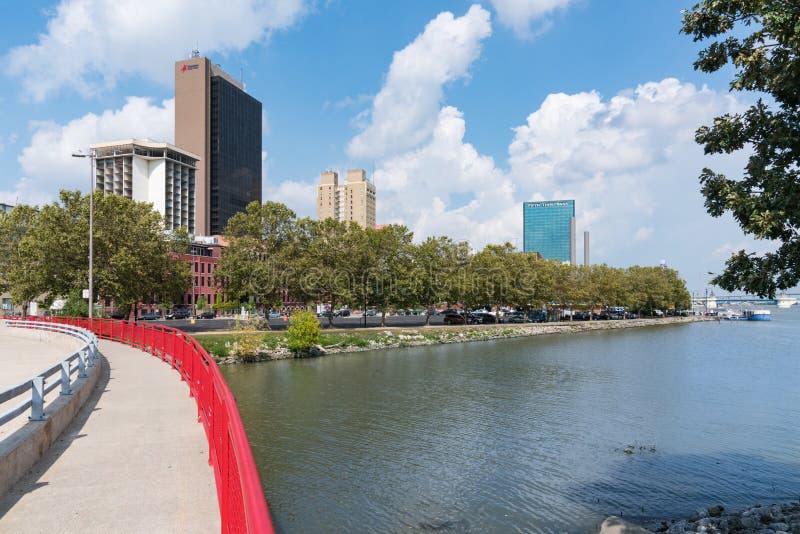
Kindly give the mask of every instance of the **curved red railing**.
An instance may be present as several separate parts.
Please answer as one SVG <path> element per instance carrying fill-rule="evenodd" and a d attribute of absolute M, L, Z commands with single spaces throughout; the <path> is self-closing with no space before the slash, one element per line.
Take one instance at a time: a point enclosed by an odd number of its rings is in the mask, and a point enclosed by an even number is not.
<path fill-rule="evenodd" d="M 95 333 L 99 338 L 124 343 L 147 352 L 169 363 L 189 386 L 190 395 L 195 398 L 198 409 L 198 419 L 203 425 L 209 445 L 209 461 L 214 471 L 223 533 L 263 533 L 270 534 L 274 531 L 263 490 L 250 447 L 234 398 L 214 361 L 193 337 L 171 327 L 107 319 L 90 319 L 82 317 L 48 317 L 41 320 L 64 323 L 85 328 Z"/>

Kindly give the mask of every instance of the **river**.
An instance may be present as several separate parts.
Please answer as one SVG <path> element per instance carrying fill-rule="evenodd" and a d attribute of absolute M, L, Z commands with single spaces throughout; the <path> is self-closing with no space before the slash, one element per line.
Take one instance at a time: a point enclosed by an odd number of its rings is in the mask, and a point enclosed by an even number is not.
<path fill-rule="evenodd" d="M 699 507 L 722 503 L 727 509 L 799 499 L 800 494 L 800 305 L 784 311 L 771 306 L 772 322 L 715 322 L 387 350 L 221 368 L 237 399 L 278 532 L 588 532 L 608 515 L 615 514 L 637 521 L 686 517 Z"/>

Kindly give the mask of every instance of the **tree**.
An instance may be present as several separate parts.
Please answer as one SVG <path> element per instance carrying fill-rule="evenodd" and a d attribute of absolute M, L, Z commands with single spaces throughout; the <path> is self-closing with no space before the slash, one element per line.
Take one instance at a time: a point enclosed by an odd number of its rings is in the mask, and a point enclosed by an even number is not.
<path fill-rule="evenodd" d="M 510 258 L 515 255 L 514 248 L 509 242 L 502 245 L 488 245 L 480 252 L 474 255 L 471 262 L 472 282 L 472 288 L 470 300 L 475 303 L 494 305 L 498 308 L 507 303 L 512 294 L 513 288 L 512 278 L 513 274 L 509 269 L 511 262 Z M 494 315 L 494 322 L 498 322 L 498 315 Z"/>
<path fill-rule="evenodd" d="M 353 263 L 358 264 L 357 258 L 362 258 L 362 268 L 356 274 L 360 279 L 363 302 L 368 302 L 381 311 L 381 325 L 385 326 L 386 311 L 392 306 L 403 307 L 410 307 L 416 304 L 415 275 L 413 268 L 412 240 L 414 235 L 403 225 L 389 225 L 379 230 L 369 229 L 364 230 L 364 248 L 360 254 L 354 249 Z"/>
<path fill-rule="evenodd" d="M 24 251 L 23 241 L 30 230 L 36 223 L 38 216 L 38 212 L 35 208 L 24 205 L 18 205 L 9 213 L 0 213 L 0 292 L 9 291 L 14 301 L 21 304 L 23 308 L 23 314 L 27 314 L 27 310 L 29 303 L 41 294 L 43 286 L 37 258 L 31 256 Z"/>
<path fill-rule="evenodd" d="M 728 259 L 724 272 L 713 279 L 712 283 L 730 291 L 739 289 L 762 296 L 774 297 L 776 290 L 794 287 L 800 280 L 800 85 L 797 80 L 800 69 L 800 3 L 794 1 L 736 0 L 704 0 L 690 10 L 683 10 L 682 32 L 693 37 L 694 41 L 715 40 L 700 52 L 694 68 L 706 72 L 716 72 L 731 62 L 736 72 L 729 86 L 732 91 L 749 91 L 768 94 L 773 103 L 760 98 L 745 113 L 728 114 L 715 118 L 713 125 L 700 127 L 696 133 L 696 141 L 703 145 L 706 154 L 731 153 L 745 149 L 753 151 L 740 179 L 729 178 L 708 168 L 703 169 L 700 180 L 707 210 L 714 218 L 730 212 L 745 232 L 759 239 L 777 240 L 780 244 L 777 251 L 759 255 L 741 250 Z"/>
<path fill-rule="evenodd" d="M 299 232 L 302 252 L 298 258 L 296 271 L 304 273 L 297 281 L 299 291 L 310 299 L 319 299 L 329 302 L 333 313 L 337 304 L 355 302 L 359 283 L 355 279 L 353 271 L 353 259 L 358 257 L 364 230 L 354 222 L 347 223 L 328 218 L 321 221 L 314 221 L 307 219 L 300 221 L 301 228 Z M 333 324 L 332 312 L 329 318 L 329 326 Z"/>
<path fill-rule="evenodd" d="M 430 237 L 412 249 L 413 261 L 413 267 L 412 280 L 417 302 L 421 303 L 427 310 L 426 317 L 426 326 L 429 322 L 431 313 L 435 305 L 447 299 L 446 283 L 445 278 L 455 244 L 450 238 L 441 236 L 439 237 Z"/>
<path fill-rule="evenodd" d="M 136 202 L 117 195 L 94 195 L 94 281 L 97 297 L 113 299 L 120 308 L 128 308 L 142 301 L 151 302 L 158 298 L 173 299 L 189 289 L 190 273 L 188 264 L 176 257 L 177 253 L 186 253 L 189 247 L 188 234 L 184 231 L 165 233 L 162 217 L 147 203 Z M 89 198 L 76 191 L 60 191 L 60 201 L 41 207 L 35 220 L 19 243 L 20 255 L 26 259 L 28 272 L 11 278 L 12 292 L 23 292 L 34 297 L 45 293 L 50 297 L 68 295 L 73 291 L 88 287 Z"/>
<path fill-rule="evenodd" d="M 279 203 L 269 201 L 264 203 L 252 202 L 246 207 L 245 212 L 238 213 L 231 217 L 226 227 L 225 234 L 230 240 L 229 246 L 224 250 L 215 273 L 215 279 L 224 280 L 225 290 L 229 297 L 237 301 L 253 298 L 257 306 L 273 307 L 281 305 L 284 291 L 289 283 L 287 274 L 289 269 L 293 264 L 293 246 L 297 224 L 295 213 L 284 205 Z"/>

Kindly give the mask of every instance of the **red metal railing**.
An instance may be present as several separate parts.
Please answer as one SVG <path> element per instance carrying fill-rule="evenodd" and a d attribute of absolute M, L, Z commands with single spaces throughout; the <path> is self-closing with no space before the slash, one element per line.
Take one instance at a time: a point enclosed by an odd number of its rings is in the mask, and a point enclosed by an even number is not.
<path fill-rule="evenodd" d="M 273 533 L 274 531 L 263 490 L 250 447 L 234 398 L 214 361 L 193 337 L 171 327 L 107 319 L 92 319 L 77 317 L 54 317 L 41 319 L 78 326 L 92 331 L 100 338 L 127 344 L 161 358 L 180 374 L 181 380 L 186 381 L 198 407 L 198 419 L 203 425 L 209 445 L 209 462 L 213 467 L 217 489 L 223 533 Z"/>

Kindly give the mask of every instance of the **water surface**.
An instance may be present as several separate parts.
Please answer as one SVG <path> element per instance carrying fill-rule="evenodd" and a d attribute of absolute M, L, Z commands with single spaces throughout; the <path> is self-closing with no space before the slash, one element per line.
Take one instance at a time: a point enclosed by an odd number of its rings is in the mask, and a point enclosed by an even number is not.
<path fill-rule="evenodd" d="M 615 514 L 638 520 L 686 516 L 698 507 L 719 503 L 729 508 L 795 499 L 800 495 L 800 307 L 787 310 L 772 308 L 773 322 L 705 323 L 367 352 L 306 360 L 289 360 L 222 368 L 238 402 L 277 528 L 282 532 L 581 532 L 592 530 L 606 515 Z"/>

